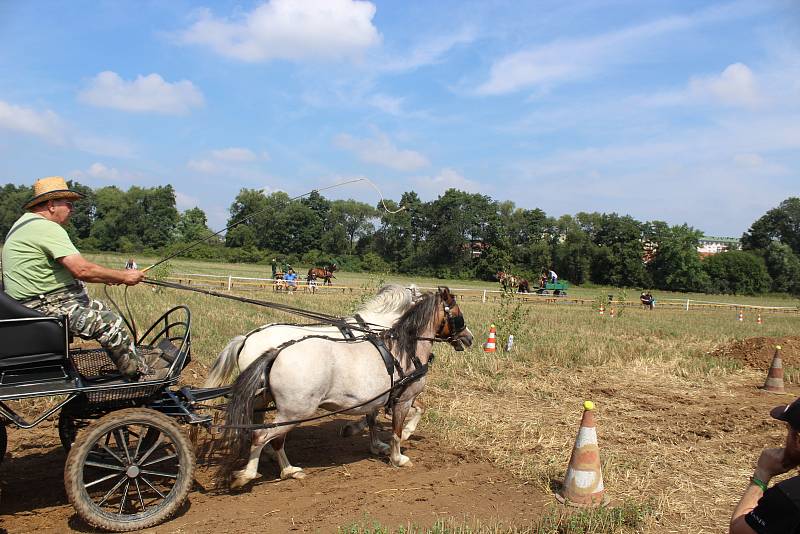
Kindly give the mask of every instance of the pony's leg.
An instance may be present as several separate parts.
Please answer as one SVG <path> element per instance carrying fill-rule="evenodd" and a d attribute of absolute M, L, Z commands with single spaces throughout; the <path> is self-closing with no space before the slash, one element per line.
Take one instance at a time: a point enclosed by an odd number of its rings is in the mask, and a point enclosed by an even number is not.
<path fill-rule="evenodd" d="M 408 440 L 411 435 L 415 430 L 420 421 L 425 410 L 425 406 L 421 399 L 417 398 L 413 402 L 409 411 L 409 416 L 403 428 L 402 435 L 402 441 Z"/>
<path fill-rule="evenodd" d="M 281 480 L 290 478 L 299 479 L 305 478 L 306 475 L 302 468 L 291 465 L 285 452 L 285 444 L 286 434 L 274 438 L 270 443 L 274 451 L 281 470 L 280 475 Z"/>
<path fill-rule="evenodd" d="M 261 429 L 253 431 L 252 443 L 249 456 L 248 461 L 244 469 L 234 472 L 231 487 L 235 488 L 243 486 L 252 480 L 260 477 L 258 470 L 258 466 L 261 453 L 265 445 L 278 438 L 284 438 L 287 433 L 297 425 L 289 425 L 270 429 Z M 284 477 L 284 469 L 282 466 L 281 478 L 285 478 L 292 477 L 296 471 L 290 472 Z M 282 444 L 281 451 L 276 451 L 280 465 L 281 461 Z M 288 467 L 293 467 L 288 464 L 288 460 L 283 452 L 283 457 Z"/>
<path fill-rule="evenodd" d="M 373 412 L 366 415 L 365 419 L 368 424 L 370 432 L 370 452 L 375 455 L 386 455 L 389 453 L 390 445 L 379 440 L 377 429 L 377 409 Z"/>
<path fill-rule="evenodd" d="M 341 437 L 351 437 L 360 433 L 369 426 L 368 421 L 366 415 L 364 418 L 359 420 L 356 422 L 351 422 L 346 424 L 340 429 L 339 433 Z"/>
<path fill-rule="evenodd" d="M 396 404 L 393 408 L 392 415 L 392 440 L 390 450 L 390 462 L 395 467 L 411 467 L 412 463 L 410 459 L 401 453 L 400 445 L 402 440 L 403 424 L 411 405 L 411 400 L 405 402 Z"/>

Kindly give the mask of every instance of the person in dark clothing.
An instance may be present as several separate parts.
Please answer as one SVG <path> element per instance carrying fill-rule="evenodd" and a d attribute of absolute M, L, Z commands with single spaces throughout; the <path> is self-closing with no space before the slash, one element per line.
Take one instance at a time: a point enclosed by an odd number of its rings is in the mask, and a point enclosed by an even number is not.
<path fill-rule="evenodd" d="M 734 534 L 800 534 L 800 475 L 786 479 L 768 488 L 771 478 L 800 466 L 800 397 L 790 404 L 779 406 L 771 410 L 770 414 L 773 418 L 786 423 L 787 431 L 785 446 L 781 448 L 767 448 L 762 451 L 748 486 L 732 515 L 729 533 Z"/>

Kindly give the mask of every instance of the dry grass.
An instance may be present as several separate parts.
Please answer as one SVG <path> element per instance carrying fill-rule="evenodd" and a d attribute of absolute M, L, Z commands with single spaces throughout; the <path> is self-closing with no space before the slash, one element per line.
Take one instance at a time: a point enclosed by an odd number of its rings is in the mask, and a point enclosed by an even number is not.
<path fill-rule="evenodd" d="M 580 403 L 588 397 L 597 403 L 598 429 L 607 492 L 613 502 L 653 508 L 635 529 L 644 532 L 725 532 L 729 514 L 743 490 L 761 447 L 781 444 L 783 428 L 767 420 L 768 408 L 792 396 L 770 396 L 755 389 L 765 377 L 735 361 L 707 356 L 716 346 L 747 337 L 796 335 L 800 317 L 789 314 L 771 315 L 763 326 L 739 322 L 728 312 L 628 309 L 622 318 L 601 317 L 584 307 L 532 305 L 525 324 L 516 331 L 514 352 L 487 354 L 477 347 L 459 354 L 444 346 L 436 347 L 437 357 L 425 396 L 430 407 L 421 431 L 496 463 L 549 493 L 553 480 L 563 477 L 580 418 Z M 273 320 L 298 322 L 297 318 L 265 309 L 199 295 L 138 286 L 129 290 L 130 303 L 142 328 L 172 304 L 186 303 L 193 312 L 194 358 L 207 366 L 231 337 Z M 266 292 L 252 297 L 273 299 L 322 312 L 346 314 L 356 305 L 357 295 L 289 295 Z M 479 346 L 490 324 L 497 321 L 500 305 L 463 302 L 462 308 Z"/>

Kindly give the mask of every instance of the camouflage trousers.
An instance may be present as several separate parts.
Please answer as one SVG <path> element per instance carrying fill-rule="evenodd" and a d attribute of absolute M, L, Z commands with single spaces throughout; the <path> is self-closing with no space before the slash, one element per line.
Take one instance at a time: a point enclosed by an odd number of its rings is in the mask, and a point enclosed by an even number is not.
<path fill-rule="evenodd" d="M 134 376 L 140 367 L 134 344 L 121 318 L 101 302 L 90 298 L 83 287 L 76 286 L 61 292 L 43 296 L 31 301 L 24 302 L 25 305 L 46 315 L 62 315 L 68 318 L 70 332 L 84 339 L 92 339 L 98 341 L 102 347 L 106 349 L 115 365 L 123 375 Z"/>

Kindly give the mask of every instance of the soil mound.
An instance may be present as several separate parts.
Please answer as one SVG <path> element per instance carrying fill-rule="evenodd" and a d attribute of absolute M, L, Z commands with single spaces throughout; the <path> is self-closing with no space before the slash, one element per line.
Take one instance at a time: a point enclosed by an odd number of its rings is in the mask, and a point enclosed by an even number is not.
<path fill-rule="evenodd" d="M 736 360 L 749 367 L 764 370 L 768 370 L 775 352 L 775 345 L 780 345 L 783 365 L 800 368 L 800 337 L 792 336 L 779 338 L 763 337 L 757 337 L 740 340 L 718 348 L 710 354 L 715 357 L 726 358 Z"/>

